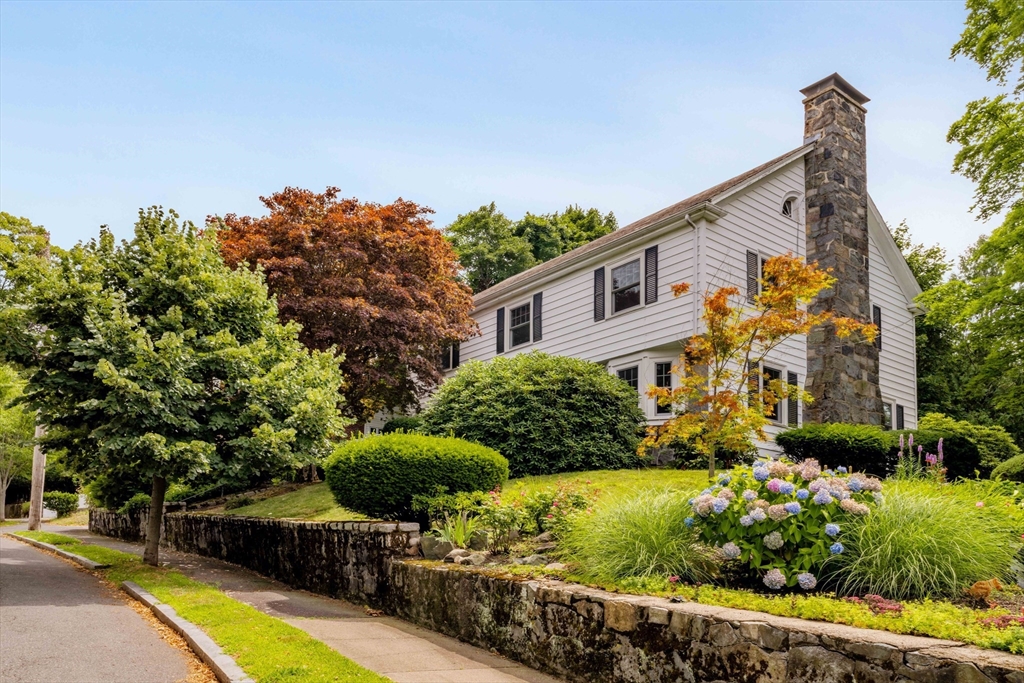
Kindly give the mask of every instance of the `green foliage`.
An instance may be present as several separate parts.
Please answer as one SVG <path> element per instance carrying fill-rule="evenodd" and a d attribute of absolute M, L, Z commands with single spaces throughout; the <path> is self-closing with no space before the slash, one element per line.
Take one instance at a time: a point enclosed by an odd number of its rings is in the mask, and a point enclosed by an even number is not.
<path fill-rule="evenodd" d="M 479 518 L 471 516 L 467 510 L 463 512 L 447 517 L 435 527 L 437 535 L 441 540 L 450 543 L 457 548 L 468 548 L 479 531 Z"/>
<path fill-rule="evenodd" d="M 960 478 L 974 478 L 980 469 L 980 451 L 977 445 L 966 435 L 959 433 L 918 429 L 890 432 L 890 461 L 894 463 L 899 459 L 899 439 L 902 434 L 909 446 L 909 436 L 913 436 L 913 450 L 907 448 L 905 454 L 920 459 L 929 454 L 939 455 L 939 440 L 942 440 L 943 459 L 942 464 L 946 470 L 946 478 L 951 481 Z"/>
<path fill-rule="evenodd" d="M 1003 427 L 996 425 L 981 425 L 959 420 L 938 413 L 929 413 L 920 418 L 918 424 L 919 429 L 957 434 L 967 438 L 977 446 L 980 454 L 980 471 L 983 476 L 989 476 L 992 470 L 1001 463 L 1023 453 Z"/>
<path fill-rule="evenodd" d="M 557 537 L 562 537 L 573 524 L 581 513 L 591 511 L 595 498 L 595 494 L 583 486 L 570 481 L 559 481 L 554 488 L 537 490 L 513 500 L 523 510 L 525 531 L 536 534 L 547 530 Z"/>
<path fill-rule="evenodd" d="M 28 396 L 49 428 L 47 439 L 50 449 L 67 449 L 66 464 L 87 478 L 109 480 L 90 490 L 121 488 L 119 495 L 98 495 L 107 505 L 128 500 L 141 483 L 159 478 L 181 482 L 204 474 L 223 483 L 271 476 L 322 458 L 329 451 L 329 437 L 343 426 L 336 410 L 341 379 L 333 353 L 308 353 L 297 339 L 297 326 L 278 324 L 276 307 L 258 273 L 230 269 L 222 262 L 214 229 L 200 233 L 191 223 L 179 224 L 176 214 L 156 208 L 140 212 L 133 239 L 116 246 L 112 235 L 103 228 L 98 240 L 79 245 L 61 257 L 35 291 L 33 318 L 46 329 L 39 352 L 39 368 L 30 381 Z"/>
<path fill-rule="evenodd" d="M 1024 455 L 1018 455 L 1000 464 L 992 471 L 991 476 L 993 479 L 1024 483 Z"/>
<path fill-rule="evenodd" d="M 135 512 L 148 512 L 151 506 L 151 496 L 145 493 L 136 493 L 116 510 L 122 514 L 129 514 Z"/>
<path fill-rule="evenodd" d="M 533 352 L 509 357 L 498 357 L 488 362 L 470 361 L 460 366 L 455 375 L 444 383 L 430 401 L 423 417 L 421 432 L 438 435 L 452 434 L 497 449 L 508 457 L 512 476 L 630 467 L 640 464 L 635 452 L 645 419 L 634 390 L 608 373 L 598 364 L 578 359 Z"/>
<path fill-rule="evenodd" d="M 382 435 L 400 431 L 407 433 L 412 433 L 416 432 L 422 423 L 422 419 L 418 416 L 394 416 L 386 422 L 381 431 Z"/>
<path fill-rule="evenodd" d="M 561 545 L 565 558 L 578 565 L 586 579 L 613 580 L 636 577 L 675 576 L 691 582 L 706 581 L 717 572 L 712 552 L 699 541 L 696 530 L 687 526 L 690 510 L 686 495 L 675 491 L 660 489 L 647 489 L 619 499 L 613 504 L 590 515 L 578 515 L 563 537 Z"/>
<path fill-rule="evenodd" d="M 33 363 L 36 344 L 36 330 L 33 326 L 29 310 L 33 295 L 33 290 L 43 278 L 48 266 L 48 257 L 51 251 L 60 252 L 58 248 L 50 246 L 48 234 L 41 226 L 34 225 L 26 218 L 19 218 L 5 212 L 0 212 L 0 361 L 16 363 L 26 367 Z"/>
<path fill-rule="evenodd" d="M 45 507 L 56 512 L 58 517 L 63 517 L 72 513 L 78 509 L 79 498 L 78 494 L 72 493 L 48 491 L 43 493 L 43 500 Z"/>
<path fill-rule="evenodd" d="M 801 428 L 786 430 L 776 436 L 776 442 L 793 461 L 815 458 L 826 467 L 846 467 L 880 476 L 886 475 L 894 469 L 895 461 L 891 453 L 892 440 L 889 434 L 877 427 L 866 425 L 854 425 L 839 423 L 807 424 Z"/>
<path fill-rule="evenodd" d="M 618 228 L 617 220 L 612 212 L 602 216 L 595 207 L 585 210 L 575 205 L 566 208 L 564 212 L 545 215 L 536 215 L 528 213 L 513 225 L 513 233 L 529 241 L 533 256 L 537 263 L 547 261 L 612 232 Z"/>
<path fill-rule="evenodd" d="M 324 466 L 327 482 L 339 505 L 370 516 L 393 519 L 413 519 L 413 496 L 437 492 L 440 487 L 450 492 L 492 490 L 508 479 L 508 463 L 499 453 L 487 447 L 460 439 L 408 434 L 392 434 L 354 439 L 340 445 Z"/>
<path fill-rule="evenodd" d="M 693 516 L 691 520 L 704 542 L 718 547 L 725 558 L 734 560 L 748 571 L 765 577 L 765 584 L 777 590 L 781 585 L 772 585 L 768 574 L 775 570 L 780 571 L 787 587 L 798 585 L 800 575 L 816 575 L 832 555 L 842 553 L 845 527 L 856 517 L 869 515 L 882 486 L 878 480 L 861 474 L 846 474 L 844 469 L 823 471 L 816 460 L 809 459 L 796 465 L 781 460 L 760 461 L 752 467 L 741 466 L 719 476 L 718 483 L 692 499 Z M 803 585 L 809 591 L 814 585 Z"/>
<path fill-rule="evenodd" d="M 12 482 L 20 478 L 26 479 L 30 476 L 32 456 L 32 444 L 34 436 L 34 415 L 22 405 L 14 403 L 21 397 L 25 384 L 14 368 L 8 364 L 0 363 L 0 520 L 2 520 L 7 491 Z"/>
<path fill-rule="evenodd" d="M 843 539 L 847 551 L 831 559 L 827 568 L 830 583 L 845 594 L 875 593 L 896 600 L 930 597 L 960 598 L 964 589 L 976 581 L 1008 576 L 1011 563 L 1020 548 L 1019 525 L 1000 503 L 1011 502 L 994 491 L 985 492 L 970 484 L 943 485 L 923 480 L 887 483 L 883 502 L 870 514 L 847 523 Z"/>

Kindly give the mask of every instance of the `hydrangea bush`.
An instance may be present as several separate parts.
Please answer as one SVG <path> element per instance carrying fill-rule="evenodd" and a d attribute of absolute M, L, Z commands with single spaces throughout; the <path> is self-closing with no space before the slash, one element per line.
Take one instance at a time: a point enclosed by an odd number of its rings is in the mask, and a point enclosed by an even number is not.
<path fill-rule="evenodd" d="M 809 459 L 795 465 L 785 460 L 761 460 L 750 466 L 740 466 L 719 476 L 717 483 L 689 501 L 693 512 L 687 523 L 697 528 L 703 541 L 718 548 L 723 560 L 742 563 L 761 576 L 765 585 L 775 590 L 799 585 L 805 591 L 817 586 L 816 574 L 828 558 L 844 551 L 841 539 L 844 522 L 854 516 L 869 514 L 873 506 L 880 500 L 882 485 L 878 479 L 859 473 L 850 473 L 843 467 L 824 471 L 816 460 Z"/>

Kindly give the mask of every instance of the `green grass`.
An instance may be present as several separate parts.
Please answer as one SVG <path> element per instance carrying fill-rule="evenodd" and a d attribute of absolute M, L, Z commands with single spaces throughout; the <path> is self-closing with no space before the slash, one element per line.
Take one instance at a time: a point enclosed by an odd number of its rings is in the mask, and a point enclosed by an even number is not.
<path fill-rule="evenodd" d="M 324 521 L 342 521 L 367 519 L 365 516 L 342 507 L 336 503 L 326 483 L 317 483 L 305 486 L 297 490 L 264 499 L 250 505 L 229 510 L 215 510 L 217 514 L 272 518 L 279 519 L 294 519 Z"/>
<path fill-rule="evenodd" d="M 174 570 L 146 566 L 137 556 L 94 545 L 84 544 L 70 537 L 46 532 L 17 532 L 17 534 L 59 546 L 65 550 L 112 566 L 99 572 L 112 582 L 133 581 L 165 603 L 173 607 L 181 617 L 199 626 L 258 683 L 316 683 L 320 682 L 355 683 L 387 683 L 388 679 L 357 665 L 303 631 L 231 598 L 213 587 L 193 580 Z"/>
<path fill-rule="evenodd" d="M 708 485 L 707 471 L 664 469 L 639 469 L 637 470 L 605 470 L 549 475 L 531 476 L 510 480 L 503 489 L 505 496 L 518 496 L 522 491 L 528 495 L 536 491 L 555 487 L 560 482 L 574 483 L 595 491 L 599 494 L 596 505 L 598 509 L 616 500 L 624 495 L 651 488 L 668 489 L 682 491 L 700 490 Z"/>
<path fill-rule="evenodd" d="M 65 526 L 88 526 L 89 509 L 81 509 L 63 517 L 59 517 L 51 520 L 46 520 L 46 523 Z"/>

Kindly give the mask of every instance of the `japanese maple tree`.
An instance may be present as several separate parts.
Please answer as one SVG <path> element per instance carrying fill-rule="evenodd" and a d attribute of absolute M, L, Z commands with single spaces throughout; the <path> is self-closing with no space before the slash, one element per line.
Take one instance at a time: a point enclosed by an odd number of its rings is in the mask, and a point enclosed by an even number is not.
<path fill-rule="evenodd" d="M 703 295 L 703 333 L 690 337 L 674 371 L 680 377 L 676 388 L 649 387 L 647 395 L 657 399 L 660 405 L 677 407 L 676 413 L 661 426 L 651 427 L 640 447 L 641 454 L 652 448 L 686 440 L 709 459 L 709 477 L 715 476 L 715 453 L 748 449 L 752 438 L 766 440 L 765 428 L 775 405 L 792 395 L 808 403 L 812 398 L 807 392 L 778 380 L 771 380 L 761 372 L 761 363 L 771 351 L 795 335 L 806 335 L 817 326 L 832 325 L 840 339 L 858 335 L 866 343 L 872 342 L 878 332 L 873 325 L 825 311 L 812 314 L 806 307 L 818 294 L 832 286 L 836 280 L 829 273 L 790 254 L 772 257 L 763 264 L 760 291 L 752 305 L 744 304 L 737 287 L 723 287 Z M 671 286 L 677 298 L 691 291 L 688 282 Z"/>
<path fill-rule="evenodd" d="M 401 198 L 387 206 L 339 197 L 339 190 L 331 186 L 321 193 L 290 187 L 261 200 L 270 212 L 262 217 L 225 216 L 220 234 L 224 260 L 235 267 L 243 263 L 263 269 L 270 292 L 276 296 L 281 318 L 302 324 L 300 338 L 311 350 L 335 349 L 343 358 L 341 366 L 346 377 L 344 410 L 359 421 L 367 421 L 376 411 L 409 408 L 442 379 L 438 359 L 446 345 L 466 339 L 477 330 L 471 317 L 472 299 L 470 289 L 458 281 L 459 265 L 453 249 L 427 217 L 433 211 Z"/>

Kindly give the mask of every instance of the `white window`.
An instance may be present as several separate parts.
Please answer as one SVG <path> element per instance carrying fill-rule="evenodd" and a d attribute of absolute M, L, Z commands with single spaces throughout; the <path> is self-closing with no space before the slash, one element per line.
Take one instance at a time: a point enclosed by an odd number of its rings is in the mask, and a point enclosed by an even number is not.
<path fill-rule="evenodd" d="M 611 288 L 612 312 L 613 314 L 641 305 L 641 260 L 637 258 L 611 269 Z"/>
<path fill-rule="evenodd" d="M 527 303 L 511 309 L 509 313 L 509 343 L 510 349 L 531 342 L 531 306 L 528 301 Z"/>
<path fill-rule="evenodd" d="M 655 362 L 654 368 L 655 370 L 655 386 L 659 388 L 672 389 L 672 362 Z M 672 411 L 672 405 L 662 405 L 655 399 L 655 415 L 661 415 L 670 414 Z"/>
<path fill-rule="evenodd" d="M 630 385 L 633 389 L 639 393 L 639 366 L 633 366 L 625 368 L 619 369 L 617 373 L 618 378 Z"/>

